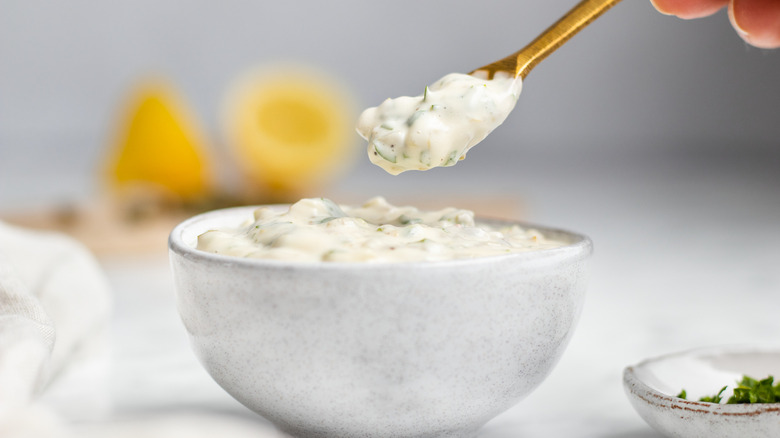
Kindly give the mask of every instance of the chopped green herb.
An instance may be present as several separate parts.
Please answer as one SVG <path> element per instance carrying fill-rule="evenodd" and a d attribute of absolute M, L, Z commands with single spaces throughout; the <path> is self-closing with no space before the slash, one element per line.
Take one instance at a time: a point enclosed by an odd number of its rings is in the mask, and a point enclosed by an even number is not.
<path fill-rule="evenodd" d="M 458 151 L 452 151 L 447 158 L 448 159 L 444 162 L 443 166 L 451 166 L 455 164 L 456 164 L 459 155 Z"/>
<path fill-rule="evenodd" d="M 424 150 L 420 152 L 420 154 L 419 161 L 423 164 L 427 166 L 431 166 L 432 162 L 430 154 L 430 151 L 426 150 Z"/>
<path fill-rule="evenodd" d="M 386 148 L 383 148 L 376 144 L 374 144 L 374 149 L 377 154 L 387 161 L 388 161 L 392 163 L 396 163 L 397 159 L 395 154 L 390 153 Z"/>
<path fill-rule="evenodd" d="M 428 90 L 429 90 L 428 86 L 426 86 L 424 92 L 423 101 L 424 103 L 427 99 Z"/>
<path fill-rule="evenodd" d="M 773 385 L 773 375 L 759 381 L 744 375 L 742 381 L 738 382 L 738 386 L 734 390 L 734 395 L 730 397 L 727 403 L 731 404 L 754 403 L 776 403 L 780 402 L 780 383 Z"/>
<path fill-rule="evenodd" d="M 733 394 L 726 402 L 726 404 L 774 403 L 780 403 L 780 383 L 775 385 L 773 377 L 771 375 L 764 379 L 760 380 L 744 375 L 741 381 L 738 381 L 736 387 L 734 387 Z M 700 397 L 699 401 L 713 403 L 720 403 L 722 400 L 722 393 L 728 388 L 725 385 L 716 395 Z M 683 399 L 687 399 L 686 391 L 683 389 L 677 397 Z"/>
<path fill-rule="evenodd" d="M 700 398 L 699 401 L 713 403 L 720 403 L 722 399 L 722 393 L 727 389 L 727 385 L 721 388 L 721 389 L 716 395 L 710 396 L 705 396 Z"/>
<path fill-rule="evenodd" d="M 330 216 L 333 216 L 333 218 L 340 217 L 344 217 L 347 215 L 336 203 L 329 199 L 321 198 L 322 201 L 328 212 Z"/>
<path fill-rule="evenodd" d="M 418 110 L 409 117 L 406 122 L 407 126 L 412 126 L 417 119 L 425 113 L 425 111 L 419 110 Z"/>
<path fill-rule="evenodd" d="M 386 124 L 383 124 L 379 126 L 382 128 L 387 130 L 391 130 L 394 129 L 390 126 Z"/>
<path fill-rule="evenodd" d="M 399 216 L 398 220 L 401 225 L 416 224 L 422 222 L 422 219 L 418 218 L 411 218 L 405 215 L 406 214 L 401 214 L 403 215 Z"/>

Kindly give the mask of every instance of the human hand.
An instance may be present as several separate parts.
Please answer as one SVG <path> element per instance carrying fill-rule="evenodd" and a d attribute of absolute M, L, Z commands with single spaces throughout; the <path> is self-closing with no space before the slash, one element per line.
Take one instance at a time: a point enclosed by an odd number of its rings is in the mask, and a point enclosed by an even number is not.
<path fill-rule="evenodd" d="M 650 0 L 659 12 L 685 19 L 699 18 L 713 14 L 725 6 L 728 6 L 728 14 L 732 25 L 740 36 L 751 45 L 762 48 L 780 48 L 780 1 L 776 0 Z"/>

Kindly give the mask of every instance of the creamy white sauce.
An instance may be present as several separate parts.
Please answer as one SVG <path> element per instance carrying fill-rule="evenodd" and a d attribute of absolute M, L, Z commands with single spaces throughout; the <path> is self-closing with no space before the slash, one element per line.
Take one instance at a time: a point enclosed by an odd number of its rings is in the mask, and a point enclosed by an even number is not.
<path fill-rule="evenodd" d="M 515 225 L 497 228 L 484 224 L 475 223 L 474 212 L 449 207 L 438 211 L 421 211 L 413 207 L 395 207 L 380 197 L 375 197 L 360 206 L 340 206 L 329 200 L 320 198 L 304 199 L 287 208 L 261 207 L 255 211 L 253 220 L 236 229 L 223 229 L 209 231 L 199 236 L 197 248 L 204 251 L 234 256 L 286 260 L 342 262 L 389 262 L 432 261 L 489 256 L 559 247 L 566 243 L 545 238 L 540 232 Z"/>
<path fill-rule="evenodd" d="M 508 75 L 498 75 L 492 80 L 482 79 L 471 75 L 451 73 L 425 89 L 422 95 L 414 97 L 404 96 L 386 100 L 377 107 L 366 109 L 358 119 L 357 132 L 368 141 L 368 154 L 371 161 L 393 175 L 409 170 L 426 170 L 434 167 L 454 165 L 457 161 L 464 158 L 468 150 L 483 139 L 505 120 L 514 107 L 521 90 L 521 80 Z"/>

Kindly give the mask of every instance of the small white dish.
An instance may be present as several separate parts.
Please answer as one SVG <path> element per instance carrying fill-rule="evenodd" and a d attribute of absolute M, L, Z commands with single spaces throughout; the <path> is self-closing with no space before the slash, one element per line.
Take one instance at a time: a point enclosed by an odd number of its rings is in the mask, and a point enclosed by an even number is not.
<path fill-rule="evenodd" d="M 764 404 L 722 404 L 699 402 L 699 397 L 714 395 L 724 386 L 729 385 L 723 395 L 724 401 L 732 394 L 733 388 L 744 374 L 759 380 L 771 375 L 780 380 L 780 347 L 752 346 L 734 346 L 705 348 L 676 353 L 646 360 L 624 370 L 623 379 L 624 388 L 631 403 L 642 418 L 657 431 L 669 437 L 681 438 L 780 437 L 780 403 Z M 687 400 L 676 397 L 684 388 L 687 394 Z"/>

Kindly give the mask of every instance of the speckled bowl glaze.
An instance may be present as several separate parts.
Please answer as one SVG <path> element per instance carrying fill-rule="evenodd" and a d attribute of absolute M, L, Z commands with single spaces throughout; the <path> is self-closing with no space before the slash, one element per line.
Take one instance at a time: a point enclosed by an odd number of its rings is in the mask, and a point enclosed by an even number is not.
<path fill-rule="evenodd" d="M 771 374 L 776 378 L 780 377 L 780 347 L 756 346 L 731 346 L 692 350 L 650 359 L 625 369 L 623 379 L 625 391 L 631 403 L 643 419 L 656 430 L 668 437 L 685 438 L 731 438 L 735 437 L 766 438 L 780 438 L 780 404 L 718 404 L 695 401 L 701 397 L 715 394 L 724 386 L 730 386 L 723 395 L 727 399 L 731 394 L 736 383 L 744 374 L 761 380 Z M 688 400 L 677 398 L 682 389 L 686 390 Z"/>
<path fill-rule="evenodd" d="M 565 349 L 581 310 L 592 243 L 587 237 L 567 232 L 535 227 L 569 244 L 561 248 L 502 256 L 442 262 L 388 263 L 309 263 L 237 258 L 195 250 L 196 236 L 210 229 L 237 225 L 251 217 L 252 206 L 208 212 L 183 222 L 173 230 L 169 242 L 178 308 L 195 352 L 206 370 L 228 393 L 290 435 L 301 437 L 474 437 L 482 425 L 526 396 L 547 376 Z"/>

